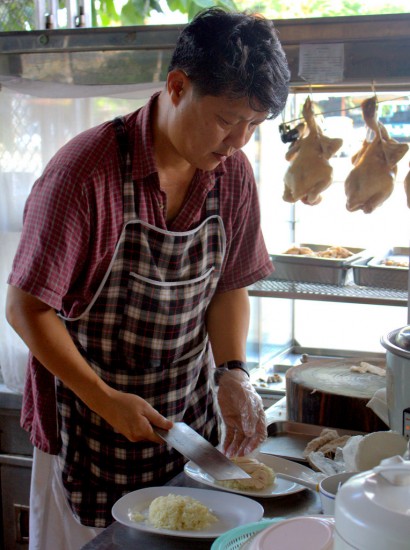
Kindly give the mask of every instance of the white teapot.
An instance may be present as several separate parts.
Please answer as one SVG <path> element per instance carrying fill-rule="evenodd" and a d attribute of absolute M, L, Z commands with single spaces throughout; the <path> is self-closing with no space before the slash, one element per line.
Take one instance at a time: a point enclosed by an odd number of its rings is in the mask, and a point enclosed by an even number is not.
<path fill-rule="evenodd" d="M 372 469 L 353 476 L 343 484 L 336 496 L 335 511 L 335 529 L 334 550 L 410 550 L 410 461 L 399 456 L 395 456 L 381 461 L 380 465 Z"/>

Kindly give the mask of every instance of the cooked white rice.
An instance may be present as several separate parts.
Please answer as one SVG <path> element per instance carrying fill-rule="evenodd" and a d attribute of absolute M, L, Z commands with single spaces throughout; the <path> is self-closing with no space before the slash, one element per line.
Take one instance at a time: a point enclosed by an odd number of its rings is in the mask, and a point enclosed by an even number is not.
<path fill-rule="evenodd" d="M 192 497 L 173 494 L 169 494 L 166 496 L 160 496 L 154 499 L 150 504 L 148 517 L 149 521 L 154 527 L 175 530 L 192 530 L 197 531 L 205 528 L 216 521 L 217 517 L 202 503 Z"/>
<path fill-rule="evenodd" d="M 147 519 L 146 518 L 142 513 L 141 513 L 137 510 L 133 509 L 129 509 L 128 512 L 128 518 L 132 521 L 137 522 L 141 522 Z"/>

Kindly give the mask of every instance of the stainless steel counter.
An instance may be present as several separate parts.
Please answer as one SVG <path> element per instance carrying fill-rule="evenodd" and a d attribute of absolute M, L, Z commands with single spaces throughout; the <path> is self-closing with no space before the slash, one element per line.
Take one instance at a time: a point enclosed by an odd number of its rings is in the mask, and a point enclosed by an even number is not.
<path fill-rule="evenodd" d="M 150 534 L 133 529 L 115 522 L 92 541 L 85 545 L 81 550 L 131 550 L 135 549 L 142 550 L 192 550 L 194 542 L 196 550 L 210 550 L 213 540 L 190 539 L 167 537 L 160 535 Z M 321 514 L 321 507 L 318 493 L 306 489 L 301 492 L 286 496 L 270 498 L 256 499 L 265 509 L 264 518 L 291 517 L 302 515 Z M 173 486 L 192 487 L 212 490 L 216 490 L 195 481 L 188 477 L 182 472 L 166 485 Z"/>

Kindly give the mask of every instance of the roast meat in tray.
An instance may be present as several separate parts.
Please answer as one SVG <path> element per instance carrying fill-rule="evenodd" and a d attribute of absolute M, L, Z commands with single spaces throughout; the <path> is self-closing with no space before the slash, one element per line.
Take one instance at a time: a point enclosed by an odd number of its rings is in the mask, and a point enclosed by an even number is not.
<path fill-rule="evenodd" d="M 364 259 L 363 258 L 356 261 L 353 266 L 354 281 L 357 285 L 381 288 L 385 288 L 403 290 L 407 290 L 408 286 L 409 268 L 409 247 L 393 247 L 383 254 Z"/>
<path fill-rule="evenodd" d="M 342 247 L 330 245 L 323 245 L 308 243 L 302 243 L 293 247 L 295 250 L 310 251 L 314 253 L 305 255 L 288 253 L 272 254 L 271 257 L 275 270 L 268 278 L 281 280 L 313 283 L 330 284 L 341 286 L 345 284 L 348 272 L 351 268 L 353 263 L 361 258 L 365 254 L 365 250 L 361 248 L 347 247 Z M 338 248 L 342 251 L 347 250 L 352 254 L 347 257 L 326 257 L 315 254 L 323 254 L 329 251 L 329 255 L 334 251 L 338 252 Z"/>

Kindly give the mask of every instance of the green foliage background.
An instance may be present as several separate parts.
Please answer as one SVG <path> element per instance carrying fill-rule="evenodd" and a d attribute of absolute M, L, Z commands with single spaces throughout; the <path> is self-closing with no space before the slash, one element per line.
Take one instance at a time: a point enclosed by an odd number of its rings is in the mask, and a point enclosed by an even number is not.
<path fill-rule="evenodd" d="M 167 5 L 171 11 L 179 11 L 187 15 L 189 21 L 198 11 L 211 6 L 222 6 L 261 13 L 268 17 L 278 19 L 314 17 L 326 17 L 380 14 L 407 13 L 410 9 L 410 0 L 388 0 L 382 5 L 370 1 L 365 8 L 360 0 L 229 0 L 167 0 Z M 100 17 L 103 24 L 119 24 L 124 25 L 143 24 L 152 10 L 163 12 L 158 0 L 128 0 L 119 13 L 115 9 L 114 0 L 100 0 L 101 8 L 95 12 Z"/>
<path fill-rule="evenodd" d="M 284 19 L 318 17 L 353 16 L 360 15 L 406 13 L 410 12 L 410 0 L 386 0 L 380 3 L 373 0 L 204 0 L 165 0 L 167 7 L 173 12 L 179 12 L 185 15 L 185 20 L 191 20 L 198 11 L 211 6 L 221 6 L 230 9 L 248 10 L 254 12 L 258 12 L 272 19 Z M 163 9 L 160 0 L 93 0 L 92 17 L 92 27 L 140 25 L 146 24 L 150 15 L 154 11 L 162 13 Z M 30 30 L 35 28 L 35 6 L 36 0 L 0 0 L 0 31 Z M 64 9 L 68 0 L 59 0 L 60 9 Z"/>
<path fill-rule="evenodd" d="M 144 24 L 151 11 L 155 10 L 160 13 L 164 12 L 158 0 L 130 0 L 124 5 L 118 14 L 113 0 L 100 0 L 100 8 L 95 10 L 93 15 L 94 17 L 93 25 L 98 26 L 98 18 L 103 26 L 114 25 L 127 25 Z M 178 11 L 187 15 L 188 20 L 191 20 L 195 14 L 203 9 L 213 6 L 221 6 L 230 9 L 235 9 L 237 4 L 232 0 L 167 0 L 167 5 L 171 11 Z"/>

